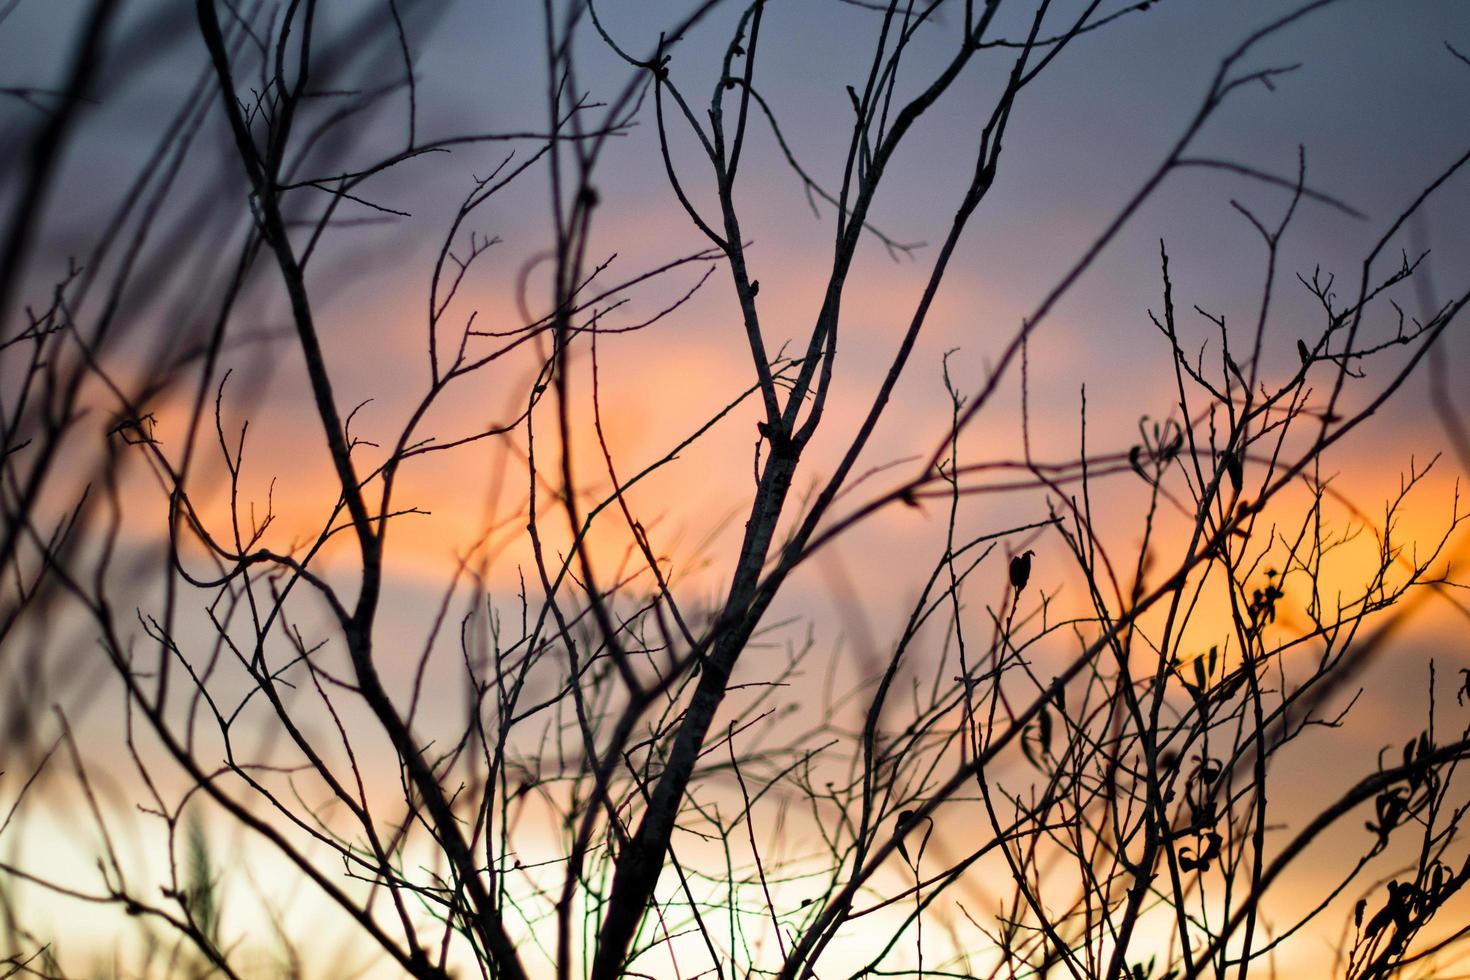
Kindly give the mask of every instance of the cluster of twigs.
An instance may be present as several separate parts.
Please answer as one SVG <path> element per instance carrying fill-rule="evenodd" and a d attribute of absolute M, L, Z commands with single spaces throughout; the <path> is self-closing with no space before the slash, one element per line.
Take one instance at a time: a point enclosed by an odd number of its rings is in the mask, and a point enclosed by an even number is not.
<path fill-rule="evenodd" d="M 398 0 L 327 23 L 327 3 L 198 1 L 192 22 L 166 13 L 120 34 L 115 0 L 97 0 L 82 20 L 64 91 L 38 104 L 16 159 L 0 269 L 0 640 L 10 699 L 0 843 L 17 837 L 46 784 L 70 785 L 98 858 L 89 883 L 50 872 L 44 858 L 8 845 L 0 865 L 6 975 L 63 975 L 65 966 L 18 896 L 42 891 L 137 917 L 146 943 L 140 972 L 239 975 L 259 970 L 262 944 L 230 916 L 229 870 L 206 828 L 228 824 L 277 862 L 382 965 L 418 977 L 855 975 L 1146 977 L 1244 976 L 1333 909 L 1354 902 L 1337 968 L 1357 978 L 1431 968 L 1460 952 L 1468 929 L 1442 927 L 1470 872 L 1461 830 L 1470 723 L 1446 721 L 1442 679 L 1430 673 L 1427 710 L 1374 766 L 1347 761 L 1339 796 L 1312 814 L 1282 813 L 1279 773 L 1299 745 L 1330 752 L 1358 679 L 1424 594 L 1456 589 L 1448 569 L 1465 516 L 1455 496 L 1433 541 L 1410 547 L 1397 530 L 1435 463 L 1411 467 L 1379 521 L 1356 515 L 1330 479 L 1329 453 L 1398 394 L 1462 316 L 1470 292 L 1403 314 L 1425 257 L 1397 252 L 1404 228 L 1470 160 L 1456 160 L 1373 241 L 1345 301 L 1324 273 L 1298 278 L 1322 310 L 1318 326 L 1293 338 L 1275 317 L 1281 244 L 1300 206 L 1350 208 L 1305 181 L 1199 155 L 1193 147 L 1220 105 L 1291 71 L 1247 66 L 1258 45 L 1331 4 L 1316 0 L 1260 28 L 1223 59 L 1190 123 L 1113 219 L 970 381 L 944 370 L 951 422 L 881 491 L 859 470 L 973 215 L 998 185 L 1005 141 L 1028 85 L 1093 30 L 1123 30 L 1152 5 L 1024 3 L 1023 34 L 1005 35 L 1006 2 L 857 3 L 875 38 L 862 84 L 851 86 L 848 153 L 831 188 L 802 163 L 757 72 L 767 0 L 739 7 L 707 107 L 680 80 L 686 38 L 725 5 L 709 0 L 654 37 L 622 38 L 595 3 L 545 4 L 545 127 L 421 140 L 413 38 L 435 5 Z M 1031 454 L 1028 356 L 1056 306 L 1167 177 L 1189 166 L 1229 170 L 1289 195 L 1275 217 L 1237 207 L 1263 241 L 1265 280 L 1245 337 L 1212 312 L 1180 316 L 1167 249 L 1160 247 L 1161 305 L 1151 316 L 1172 369 L 1158 421 L 1093 450 L 1084 396 L 1077 452 L 1047 460 Z M 337 394 L 322 335 L 321 256 L 359 222 L 407 216 L 374 195 L 374 181 L 430 154 L 501 141 L 516 144 L 455 209 L 429 273 L 422 386 L 392 437 L 369 441 Z M 92 250 L 32 304 L 47 196 L 101 70 L 148 38 L 155 54 L 200 39 L 208 59 Z M 820 642 L 788 643 L 766 615 L 802 569 L 854 526 L 905 505 L 943 516 L 944 531 L 901 630 L 844 689 L 806 696 Z M 599 352 L 631 332 L 661 329 L 699 293 L 727 289 L 748 351 L 748 386 L 654 461 L 629 470 L 604 435 Z M 758 437 L 747 519 L 717 595 L 697 598 L 629 491 L 712 431 L 754 410 Z M 495 445 L 495 481 L 524 491 L 465 546 L 407 673 L 389 633 L 398 541 L 421 511 L 400 486 L 412 466 Z M 794 354 L 771 349 L 737 192 L 752 188 L 747 141 L 770 136 L 834 238 L 820 308 Z M 981 59 L 1004 59 L 943 241 L 923 249 L 874 226 L 871 205 L 915 126 Z M 286 353 L 304 368 L 302 451 L 324 449 L 334 478 L 312 534 L 282 542 L 272 494 L 253 502 L 248 407 L 232 377 L 257 375 Z M 674 200 L 705 245 L 620 279 L 593 246 L 603 156 L 649 120 Z M 849 272 L 869 242 L 924 268 L 924 285 L 864 411 L 849 419 L 829 413 Z M 472 270 L 501 243 L 471 224 L 535 174 L 550 181 L 549 248 L 521 264 L 518 321 L 487 327 L 473 305 Z M 92 671 L 100 656 L 120 702 L 115 757 L 75 738 L 48 685 Z M 430 436 L 428 419 L 451 395 L 492 377 L 514 407 L 498 422 Z M 971 456 L 978 419 L 1020 378 L 1024 456 Z M 321 969 L 270 887 L 257 888 L 283 970 Z M 1330 840 L 1329 883 L 1308 903 L 1272 904 L 1281 881 Z M 605 97 L 582 88 L 573 55 L 587 39 L 618 58 L 625 81 Z M 972 535 L 962 529 L 999 492 L 1030 494 L 1033 520 Z M 366 162 L 354 133 L 406 101 L 406 141 Z M 486 598 L 486 568 L 510 540 L 528 556 L 514 602 Z M 1096 494 L 1144 501 L 1127 534 L 1094 518 Z M 676 128 L 702 149 L 713 184 L 697 187 L 668 145 Z M 916 64 L 910 46 L 923 31 L 952 37 L 947 61 Z M 819 431 L 842 446 L 829 474 L 802 465 Z M 628 543 L 615 569 L 589 543 L 610 526 Z M 288 331 L 253 331 L 261 304 L 285 301 Z M 140 869 L 128 853 L 162 829 L 162 861 Z M 599 466 L 581 473 L 571 446 L 590 432 Z M 532 272 L 545 269 L 550 294 L 531 300 Z"/>

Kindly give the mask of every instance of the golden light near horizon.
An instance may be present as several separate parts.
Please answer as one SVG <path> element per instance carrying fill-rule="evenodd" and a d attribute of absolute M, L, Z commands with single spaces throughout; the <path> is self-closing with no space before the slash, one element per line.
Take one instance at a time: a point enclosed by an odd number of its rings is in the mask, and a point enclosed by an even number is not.
<path fill-rule="evenodd" d="M 1470 77 L 1470 23 L 1452 0 L 1403 9 L 1341 0 L 1194 5 L 1182 1 L 550 0 L 546 5 L 337 0 L 266 3 L 0 3 L 0 975 L 559 977 L 934 976 L 1173 980 L 1203 976 L 1448 976 L 1470 957 L 1464 761 L 1470 757 L 1466 579 L 1470 405 L 1463 392 L 1469 160 L 1458 118 Z"/>

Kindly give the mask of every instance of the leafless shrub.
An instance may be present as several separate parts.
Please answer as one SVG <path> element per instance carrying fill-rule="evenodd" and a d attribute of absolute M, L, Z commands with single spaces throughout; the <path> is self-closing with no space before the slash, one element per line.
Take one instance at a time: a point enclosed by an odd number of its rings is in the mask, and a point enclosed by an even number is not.
<path fill-rule="evenodd" d="M 765 0 L 738 9 L 707 106 L 696 101 L 679 57 L 716 2 L 643 36 L 621 36 L 596 4 L 545 5 L 545 127 L 424 139 L 412 41 L 434 6 L 394 0 L 375 7 L 199 1 L 196 24 L 168 15 L 119 27 L 116 2 L 98 0 L 81 21 L 64 90 L 6 89 L 33 114 L 12 171 L 1 278 L 0 648 L 8 687 L 2 911 L 7 975 L 62 975 L 61 952 L 18 896 L 44 892 L 137 917 L 137 972 L 229 976 L 375 965 L 414 976 L 887 975 L 1177 978 L 1258 971 L 1314 921 L 1352 905 L 1336 968 L 1353 978 L 1413 974 L 1462 954 L 1466 929 L 1444 924 L 1469 875 L 1460 764 L 1470 751 L 1457 672 L 1432 666 L 1423 711 L 1389 734 L 1379 760 L 1342 759 L 1339 795 L 1312 813 L 1282 811 L 1281 770 L 1296 753 L 1330 753 L 1364 672 L 1427 593 L 1450 593 L 1465 513 L 1458 498 L 1429 500 L 1432 461 L 1409 461 L 1398 494 L 1372 519 L 1333 483 L 1332 453 L 1394 398 L 1459 321 L 1469 292 L 1438 302 L 1422 287 L 1427 250 L 1399 251 L 1407 224 L 1441 204 L 1470 155 L 1458 158 L 1370 240 L 1354 282 L 1281 268 L 1281 247 L 1301 207 L 1352 208 L 1307 181 L 1204 155 L 1196 146 L 1218 109 L 1292 71 L 1252 67 L 1258 47 L 1331 5 L 1319 0 L 1269 22 L 1223 58 L 1184 132 L 976 378 L 940 365 L 951 416 L 911 460 L 873 467 L 871 446 L 973 217 L 998 186 L 1003 149 L 1028 87 L 1093 31 L 1126 31 L 1152 4 L 1027 4 L 1018 35 L 1002 2 L 857 3 L 874 39 L 833 186 L 800 160 L 758 71 Z M 1246 331 L 1197 305 L 1161 242 L 1153 323 L 1172 370 L 1160 396 L 1140 395 L 1138 435 L 1096 431 L 1081 393 L 1075 450 L 1033 449 L 1030 352 L 1060 303 L 1167 178 L 1183 168 L 1221 170 L 1278 188 L 1283 204 L 1269 215 L 1235 204 L 1261 242 L 1263 278 Z M 382 181 L 456 147 L 515 145 L 471 184 L 449 219 L 428 275 L 419 385 L 395 364 L 383 382 L 414 399 L 392 433 L 339 394 L 319 318 L 333 277 L 314 275 L 333 236 L 406 213 L 376 192 Z M 47 291 L 35 288 L 48 189 L 99 76 L 125 86 L 146 39 L 157 51 L 201 41 L 208 59 L 118 211 Z M 825 642 L 772 628 L 768 615 L 799 574 L 877 514 L 909 507 L 945 528 L 896 639 L 854 655 L 821 696 L 806 690 Z M 743 389 L 650 463 L 619 459 L 604 427 L 603 359 L 629 333 L 671 330 L 693 300 L 722 288 L 747 350 Z M 753 488 L 734 560 L 714 593 L 673 559 L 635 489 L 708 435 L 755 412 Z M 746 146 L 771 137 L 815 210 L 834 230 L 821 306 L 799 346 L 775 349 L 738 192 L 755 186 Z M 396 548 L 424 512 L 402 484 L 416 467 L 491 447 L 492 510 L 461 556 L 409 661 L 393 629 Z M 978 61 L 1004 66 L 975 117 L 973 156 L 942 241 L 920 248 L 877 225 L 872 202 L 916 126 Z M 598 250 L 599 166 L 615 137 L 655 139 L 671 192 L 701 243 L 628 274 Z M 838 338 L 858 249 L 875 244 L 925 275 L 885 370 L 854 415 L 837 417 Z M 252 388 L 289 355 L 312 415 L 283 436 L 286 459 L 326 448 L 332 480 L 324 499 L 288 501 L 316 521 L 308 537 L 282 536 L 274 484 L 255 461 Z M 473 227 L 488 207 L 540 179 L 549 181 L 548 251 L 517 256 L 518 323 L 482 320 L 467 284 L 501 242 Z M 100 655 L 118 692 L 116 754 L 77 739 L 50 688 L 87 679 Z M 22 836 L 43 785 L 70 802 L 67 834 L 98 854 L 85 879 L 57 869 Z M 1331 884 L 1312 903 L 1272 906 L 1272 888 L 1329 840 Z M 997 454 L 973 438 L 1012 384 L 1021 389 L 1020 456 Z M 622 61 L 624 84 L 607 93 L 582 88 L 576 55 L 590 43 Z M 965 530 L 1003 492 L 1035 501 L 1032 519 L 975 533 Z M 349 922 L 351 953 L 331 964 L 297 917 Z M 510 547 L 526 556 L 514 599 L 487 595 L 490 563 Z M 469 388 L 510 408 L 485 425 L 444 407 Z M 1309 329 L 1278 316 L 1281 291 L 1305 289 L 1319 313 Z M 248 852 L 282 864 L 308 911 L 260 879 Z M 1126 534 L 1097 516 L 1105 493 L 1144 504 Z M 1428 507 L 1441 516 L 1430 538 L 1406 538 L 1400 519 Z M 952 39 L 945 62 L 911 56 L 921 31 Z M 810 462 L 817 433 L 842 442 L 828 472 Z M 388 151 L 362 135 L 390 131 L 406 106 L 406 140 Z M 675 143 L 690 138 L 713 174 L 698 178 Z M 288 329 L 260 329 L 270 304 L 284 304 Z M 1441 380 L 1437 398 L 1455 439 L 1454 396 Z"/>

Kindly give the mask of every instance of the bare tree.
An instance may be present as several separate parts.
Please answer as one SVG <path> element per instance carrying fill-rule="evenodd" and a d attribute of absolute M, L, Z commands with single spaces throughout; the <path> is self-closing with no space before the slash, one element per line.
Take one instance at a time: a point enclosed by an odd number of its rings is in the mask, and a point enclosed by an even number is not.
<path fill-rule="evenodd" d="M 1430 472 L 1470 460 L 1407 460 L 1399 491 L 1373 516 L 1333 479 L 1339 446 L 1400 397 L 1464 317 L 1467 283 L 1427 285 L 1428 250 L 1403 244 L 1415 221 L 1453 205 L 1467 152 L 1368 234 L 1351 281 L 1283 267 L 1283 246 L 1306 207 L 1362 215 L 1297 169 L 1282 175 L 1199 148 L 1219 110 L 1282 84 L 1296 66 L 1260 64 L 1260 52 L 1335 6 L 1316 0 L 1269 20 L 1224 55 L 1183 131 L 1018 325 L 991 329 L 984 372 L 912 362 L 977 211 L 1005 188 L 1003 154 L 1033 86 L 1095 35 L 1133 30 L 1154 4 L 950 2 L 834 4 L 871 37 L 837 163 L 805 161 L 758 66 L 769 47 L 802 41 L 761 31 L 776 4 L 703 2 L 660 28 L 632 32 L 592 0 L 543 6 L 544 80 L 506 79 L 542 107 L 536 128 L 427 137 L 415 48 L 443 7 L 405 0 L 369 5 L 198 1 L 192 23 L 171 9 L 130 23 L 101 0 L 81 19 L 64 89 L 5 89 L 23 107 L 0 270 L 1 649 L 9 686 L 3 902 L 8 976 L 71 971 L 19 896 L 44 893 L 138 918 L 137 973 L 237 974 L 334 970 L 244 854 L 269 854 L 315 912 L 347 923 L 354 958 L 415 977 L 855 975 L 1165 977 L 1261 973 L 1326 917 L 1344 920 L 1336 970 L 1350 976 L 1428 975 L 1465 951 L 1452 908 L 1467 880 L 1464 669 L 1430 664 L 1421 703 L 1372 759 L 1342 758 L 1334 797 L 1307 813 L 1281 772 L 1334 752 L 1365 672 L 1429 595 L 1454 597 L 1465 510 L 1434 495 Z M 1081 389 L 1072 449 L 1035 439 L 1031 362 L 1060 306 L 1166 181 L 1184 169 L 1223 172 L 1278 194 L 1272 212 L 1231 202 L 1261 244 L 1245 327 L 1182 297 L 1191 279 L 1160 242 L 1152 322 L 1166 366 L 1158 391 L 1138 393 L 1136 433 L 1096 422 Z M 406 407 L 391 427 L 344 390 L 322 320 L 360 225 L 409 217 L 392 195 L 447 154 L 505 147 L 453 207 L 428 270 L 413 370 L 381 356 L 381 386 Z M 200 68 L 118 210 L 59 275 L 41 238 L 60 159 L 96 91 L 120 92 L 163 50 Z M 821 694 L 812 678 L 829 643 L 770 623 L 805 573 L 878 516 L 911 507 L 940 531 L 897 636 L 836 654 Z M 637 464 L 614 451 L 602 370 L 629 334 L 664 334 L 718 292 L 744 357 L 722 408 L 681 419 L 683 438 Z M 641 487 L 720 431 L 754 418 L 752 480 L 734 550 L 718 576 L 696 574 L 702 551 L 677 556 Z M 415 470 L 487 451 L 489 506 L 406 654 L 395 582 L 423 509 L 411 490 Z M 987 82 L 942 240 L 914 246 L 875 219 L 874 205 L 922 123 L 967 95 L 978 72 Z M 774 179 L 795 183 L 832 233 L 815 316 L 788 345 L 761 290 L 749 209 Z M 685 225 L 660 237 L 690 243 L 627 273 L 601 245 L 605 160 L 622 139 L 651 141 Z M 921 278 L 881 372 L 853 410 L 837 351 L 861 251 L 876 248 Z M 492 207 L 546 188 L 545 250 L 528 243 L 511 264 L 516 313 L 482 311 L 475 279 L 503 244 L 475 227 Z M 331 476 L 322 499 L 280 499 L 257 457 L 262 378 L 288 373 L 304 412 L 263 450 L 283 466 L 323 453 Z M 875 436 L 908 375 L 941 376 L 949 415 L 908 460 L 874 459 Z M 23 845 L 49 792 L 75 801 L 73 835 L 99 855 L 83 881 Z M 92 698 L 87 726 L 119 732 L 119 750 L 78 738 L 49 685 L 80 680 L 101 658 L 118 706 Z M 1329 880 L 1306 903 L 1274 900 L 1309 853 Z M 1017 455 L 978 438 L 1018 391 Z M 506 552 L 523 558 L 515 596 L 492 595 L 490 567 Z M 619 82 L 604 91 L 586 81 L 588 50 L 617 61 Z M 1437 381 L 1438 410 L 1458 451 L 1454 391 Z M 753 169 L 757 139 L 788 165 L 774 177 Z M 1313 325 L 1281 312 L 1288 291 L 1313 303 Z M 223 876 L 252 878 L 253 929 L 234 908 L 248 899 Z M 277 507 L 311 515 L 309 535 L 280 528 Z M 461 407 L 465 391 L 501 413 L 485 424 Z M 996 518 L 1000 498 L 1026 500 L 1028 519 Z M 712 65 L 692 37 L 727 30 Z M 1401 529 L 1408 513 L 1436 515 L 1428 537 Z M 942 36 L 944 58 L 914 52 Z"/>

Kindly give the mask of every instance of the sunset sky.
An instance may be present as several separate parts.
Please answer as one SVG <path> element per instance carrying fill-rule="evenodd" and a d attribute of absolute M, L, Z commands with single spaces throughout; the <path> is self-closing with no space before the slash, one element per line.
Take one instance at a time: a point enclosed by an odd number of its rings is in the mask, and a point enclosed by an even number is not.
<path fill-rule="evenodd" d="M 892 465 L 850 490 L 834 513 L 845 514 L 908 476 L 944 440 L 951 412 L 942 365 L 962 393 L 976 392 L 1016 331 L 1160 162 L 1199 106 L 1222 57 L 1254 29 L 1297 6 L 1275 1 L 1161 0 L 1079 40 L 1020 97 L 993 188 L 966 230 L 903 378 L 856 472 Z M 1296 339 L 1320 334 L 1323 314 L 1295 275 L 1336 274 L 1340 299 L 1355 295 L 1363 257 L 1406 206 L 1470 145 L 1470 70 L 1445 45 L 1470 52 L 1470 6 L 1460 0 L 1344 1 L 1305 18 L 1252 51 L 1246 68 L 1301 64 L 1274 84 L 1236 91 L 1187 152 L 1294 179 L 1301 148 L 1307 185 L 1360 213 L 1304 198 L 1284 239 L 1260 373 L 1270 383 L 1297 370 Z M 1084 389 L 1089 453 L 1127 453 L 1141 422 L 1178 415 L 1171 353 L 1147 315 L 1161 310 L 1160 241 L 1166 246 L 1184 346 L 1217 352 L 1218 330 L 1193 307 L 1225 318 L 1238 345 L 1253 331 L 1266 267 L 1262 240 L 1231 201 L 1276 224 L 1291 194 L 1216 168 L 1175 171 L 1038 327 L 1028 348 L 1030 445 L 1039 461 L 1076 457 Z M 389 446 L 427 386 L 426 318 L 430 269 L 459 202 L 515 148 L 517 163 L 534 145 L 512 140 L 415 158 L 362 186 L 364 198 L 412 216 L 329 231 L 309 268 L 329 370 L 343 411 L 370 399 L 353 420 L 353 435 Z M 971 70 L 915 130 L 880 191 L 870 220 L 896 242 L 928 244 L 895 258 L 870 237 L 848 279 L 829 415 L 796 480 L 817 487 L 845 450 L 889 364 L 972 168 L 977 134 L 1006 61 Z M 521 580 L 533 581 L 523 519 L 525 432 L 407 463 L 396 500 L 429 513 L 401 518 L 389 534 L 390 576 L 378 647 L 389 682 L 406 686 L 451 573 L 491 524 L 490 548 L 473 552 L 493 603 L 511 620 Z M 188 4 L 130 0 L 117 30 L 141 46 L 109 62 L 45 207 L 45 230 L 23 272 L 27 301 L 46 295 L 68 256 L 85 253 L 205 60 Z M 721 264 L 676 313 L 647 330 L 597 340 L 602 422 L 622 479 L 644 469 L 736 399 L 755 379 L 728 272 Z M 947 502 L 927 499 L 919 508 L 887 507 L 803 570 L 768 614 L 776 646 L 815 635 L 819 650 L 791 697 L 815 703 L 831 670 L 852 687 L 891 644 L 945 540 Z M 418 138 L 546 130 L 546 81 L 540 4 L 490 1 L 410 7 Z M 881 15 L 841 0 L 785 0 L 766 8 L 756 80 L 802 167 L 830 190 L 841 177 L 852 115 L 845 85 L 860 85 Z M 758 403 L 751 398 L 628 495 L 687 607 L 709 613 L 731 573 L 752 491 Z M 334 502 L 333 473 L 303 380 L 300 354 L 288 337 L 231 351 L 223 408 L 230 431 L 250 419 L 241 499 L 275 503 L 270 542 L 282 550 L 319 527 Z M 1465 592 L 1427 599 L 1358 685 L 1367 692 L 1340 733 L 1284 757 L 1283 796 L 1313 809 L 1374 768 L 1378 749 L 1418 732 L 1431 656 L 1443 679 L 1470 665 Z M 753 118 L 737 196 L 768 349 L 804 346 L 832 263 L 833 208 L 809 200 L 763 119 Z M 1373 528 L 1410 467 L 1446 453 L 1397 517 L 1396 537 L 1432 548 L 1454 515 L 1454 489 L 1470 462 L 1451 453 L 1422 366 L 1398 398 L 1327 455 L 1323 473 Z M 627 133 L 610 140 L 594 180 L 600 196 L 588 263 L 610 258 L 609 283 L 707 247 L 668 189 L 650 102 Z M 476 262 L 440 327 L 440 344 L 452 343 L 472 312 L 479 331 L 518 326 L 517 286 L 530 259 L 550 247 L 547 171 L 538 165 L 479 211 L 465 229 L 502 240 Z M 112 355 L 120 379 L 137 378 L 185 324 L 209 315 L 190 304 L 191 262 L 238 251 L 244 224 L 202 223 L 167 288 L 126 306 L 134 331 Z M 1470 262 L 1470 174 L 1459 174 L 1388 247 L 1378 271 L 1429 248 L 1426 270 L 1438 303 L 1464 293 Z M 23 0 L 0 23 L 0 85 L 60 85 L 81 4 Z M 448 392 L 419 431 L 448 442 L 522 410 L 540 347 L 530 345 Z M 79 685 L 54 676 L 48 688 L 107 764 L 120 763 L 121 698 L 100 654 Z M 1021 376 L 1014 368 L 959 442 L 963 462 L 1021 459 Z M 674 51 L 670 74 L 696 107 L 706 105 L 739 7 L 702 21 Z M 1093 486 L 1095 516 L 1126 563 L 1141 539 L 1148 487 L 1127 471 Z M 606 0 L 597 11 L 624 49 L 646 53 L 688 5 L 662 0 Z M 573 459 L 593 498 L 609 488 L 591 422 L 589 349 L 575 350 Z M 973 496 L 960 511 L 961 537 L 1046 519 L 1045 497 L 1032 492 Z M 365 162 L 403 147 L 409 119 L 402 90 L 354 130 L 345 158 Z M 1035 581 L 1065 611 L 1086 605 L 1062 541 L 1044 534 L 1011 543 L 1037 550 Z M 695 263 L 630 292 L 610 323 L 637 323 L 695 286 L 710 264 Z M 577 85 L 596 99 L 614 96 L 629 74 L 591 29 L 580 32 Z M 675 165 L 697 208 L 714 211 L 713 178 L 685 124 L 670 115 Z M 244 330 L 284 331 L 290 318 L 276 281 L 263 275 L 248 288 L 237 321 Z M 164 499 L 141 466 L 128 485 L 148 518 L 124 527 L 125 544 L 143 554 L 159 547 Z M 918 32 L 903 71 L 911 92 L 954 48 L 946 17 Z M 1469 413 L 1470 340 L 1460 322 L 1444 338 L 1445 377 Z M 184 186 L 204 186 L 231 162 L 219 126 L 202 136 Z M 1006 587 L 1000 553 L 981 569 L 970 603 L 980 630 Z M 630 539 L 619 518 L 591 538 L 592 556 L 606 580 L 624 559 Z M 1312 976 L 1342 916 L 1283 957 L 1283 976 Z M 0 100 L 0 168 L 13 166 L 31 107 Z M 456 660 L 434 660 L 427 687 L 446 717 L 459 709 Z M 180 448 L 189 405 L 176 397 L 154 405 L 164 450 Z M 1363 405 L 1402 358 L 1392 351 L 1347 389 L 1345 405 Z M 1371 529 L 1330 572 L 1347 589 L 1374 558 Z M 205 513 L 228 514 L 218 459 L 203 464 Z M 1156 546 L 1163 566 L 1181 550 L 1182 518 L 1166 512 Z M 535 317 L 547 311 L 545 265 L 525 270 L 526 302 Z M 1276 899 L 1288 905 L 1321 885 L 1309 860 Z M 538 418 L 538 463 L 553 472 L 554 415 Z M 323 567 L 349 577 L 354 552 L 345 535 Z M 47 627 L 85 648 L 89 623 L 74 618 Z M 567 545 L 566 521 L 542 515 L 551 549 Z M 1364 327 L 1377 340 L 1397 329 L 1383 306 Z M 1199 622 L 1201 650 L 1226 619 L 1206 610 Z M 1470 536 L 1456 534 L 1445 552 L 1470 565 Z M 1421 316 L 1424 294 L 1400 289 L 1406 315 Z M 994 33 L 1019 37 L 1027 24 L 1002 14 Z M 26 831 L 65 840 L 62 819 Z M 1085 6 L 1069 1 L 1053 17 L 1060 26 Z M 323 3 L 326 22 L 359 5 Z M 14 796 L 14 782 L 0 779 L 0 813 Z M 382 215 L 347 203 L 345 219 Z M 1280 630 L 1304 628 L 1286 612 Z"/>

